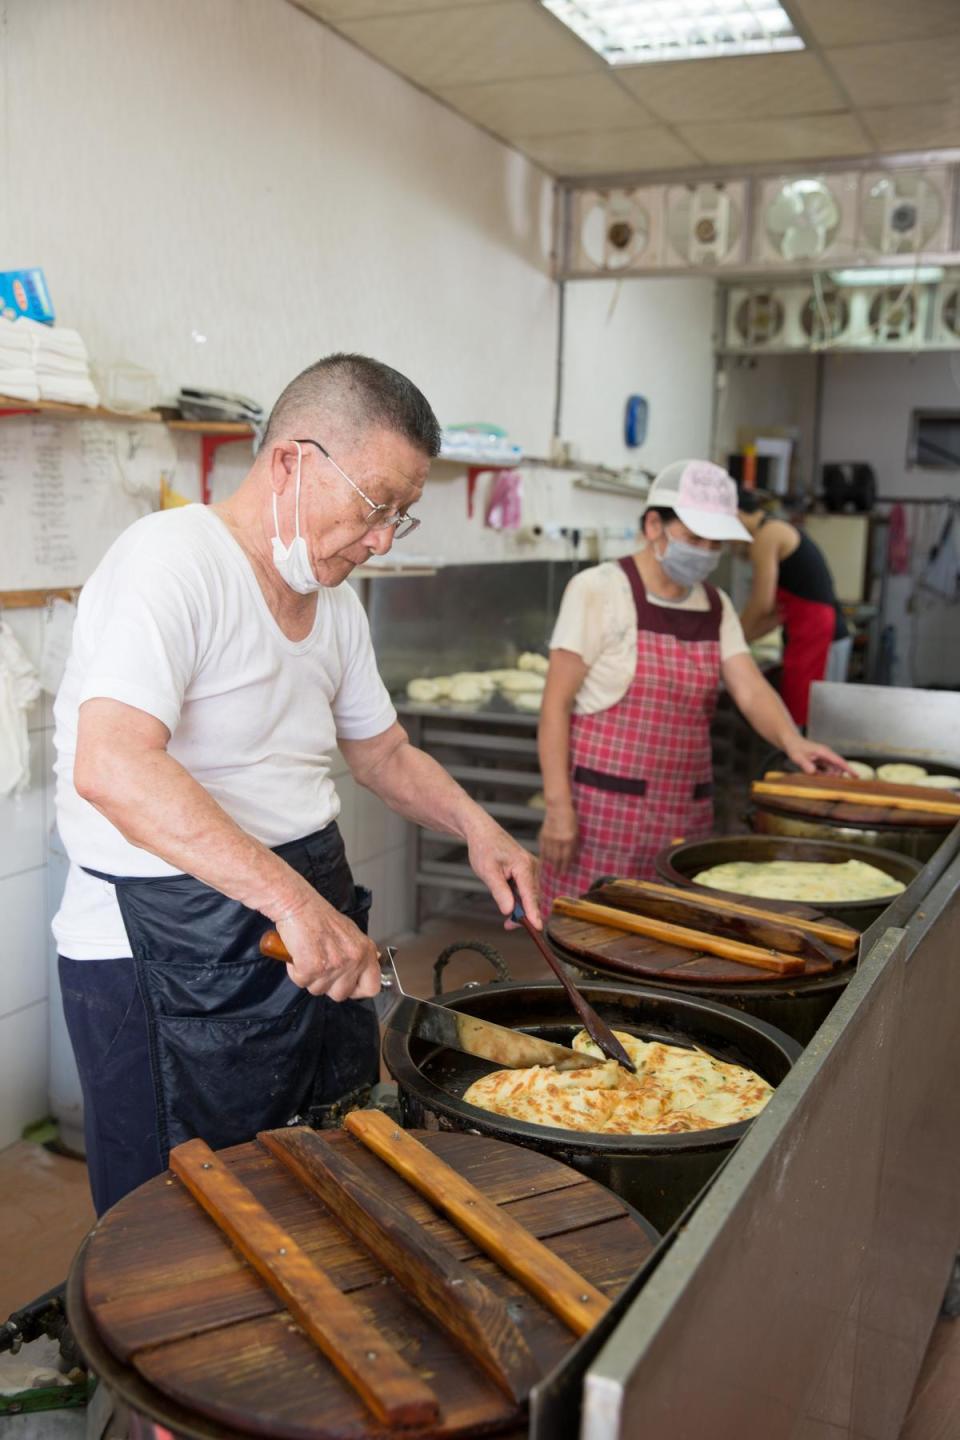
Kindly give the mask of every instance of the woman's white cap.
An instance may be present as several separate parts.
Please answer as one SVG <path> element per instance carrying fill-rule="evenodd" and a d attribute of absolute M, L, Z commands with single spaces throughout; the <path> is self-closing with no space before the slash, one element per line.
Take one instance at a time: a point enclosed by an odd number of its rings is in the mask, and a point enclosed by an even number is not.
<path fill-rule="evenodd" d="M 652 483 L 647 496 L 645 509 L 659 507 L 672 509 L 684 525 L 699 538 L 726 541 L 752 541 L 752 536 L 738 518 L 737 487 L 730 475 L 719 466 L 702 460 L 689 459 L 673 462 L 660 471 Z"/>

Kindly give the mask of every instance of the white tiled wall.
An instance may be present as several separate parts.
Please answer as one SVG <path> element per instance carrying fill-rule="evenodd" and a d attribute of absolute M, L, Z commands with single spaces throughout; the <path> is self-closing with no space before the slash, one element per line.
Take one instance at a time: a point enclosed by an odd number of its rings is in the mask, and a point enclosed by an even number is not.
<path fill-rule="evenodd" d="M 47 836 L 52 817 L 52 787 L 47 783 L 52 719 L 49 703 L 39 701 L 29 713 L 31 776 L 29 788 L 18 797 L 0 797 L 0 925 L 3 934 L 0 949 L 0 1148 L 16 1140 L 26 1125 L 48 1114 L 48 911 L 46 890 Z M 39 662 L 45 613 L 40 610 L 5 611 L 4 618 L 33 663 Z"/>

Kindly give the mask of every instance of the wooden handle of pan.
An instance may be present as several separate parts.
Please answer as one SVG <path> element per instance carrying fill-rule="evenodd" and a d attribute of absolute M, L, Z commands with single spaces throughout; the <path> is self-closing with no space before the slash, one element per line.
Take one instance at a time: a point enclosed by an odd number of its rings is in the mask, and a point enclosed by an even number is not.
<path fill-rule="evenodd" d="M 400 1175 L 507 1272 L 578 1335 L 586 1334 L 608 1309 L 611 1301 L 513 1218 L 380 1111 L 356 1110 L 345 1116 L 344 1128 Z"/>
<path fill-rule="evenodd" d="M 869 786 L 870 782 L 831 782 L 829 777 L 803 776 L 789 779 L 753 781 L 752 795 L 771 798 L 817 799 L 878 808 L 892 808 L 934 815 L 960 818 L 960 801 L 932 800 L 921 795 L 909 796 L 902 793 L 884 793 L 874 788 L 855 788 L 859 785 Z M 827 784 L 802 783 L 826 778 Z M 901 787 L 917 790 L 922 787 Z"/>
<path fill-rule="evenodd" d="M 758 906 L 733 901 L 699 889 L 694 891 L 652 882 L 629 879 L 616 881 L 620 885 L 626 885 L 640 896 L 647 894 L 698 905 L 715 911 L 758 920 L 808 934 L 846 951 L 856 950 L 861 934 L 852 927 L 825 919 L 817 921 L 805 919 L 789 913 L 766 910 Z"/>
<path fill-rule="evenodd" d="M 686 949 L 709 954 L 785 976 L 802 973 L 806 967 L 803 956 L 793 956 L 713 935 L 701 931 L 598 904 L 559 896 L 554 902 L 553 912 L 627 932 L 638 934 Z"/>
<path fill-rule="evenodd" d="M 193 1138 L 170 1151 L 170 1167 L 210 1217 L 255 1270 L 382 1424 L 407 1428 L 434 1423 L 439 1417 L 439 1404 L 429 1387 L 347 1296 L 343 1294 L 203 1140 Z"/>
<path fill-rule="evenodd" d="M 259 945 L 261 954 L 265 957 L 288 963 L 292 960 L 291 956 L 279 934 L 276 930 L 269 930 L 261 938 Z"/>

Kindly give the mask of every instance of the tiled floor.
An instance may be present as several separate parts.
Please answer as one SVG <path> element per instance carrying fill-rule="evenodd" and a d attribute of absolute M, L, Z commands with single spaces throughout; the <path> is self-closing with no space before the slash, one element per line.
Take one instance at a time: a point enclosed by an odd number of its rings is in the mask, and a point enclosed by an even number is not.
<path fill-rule="evenodd" d="M 78 1243 L 93 1221 L 84 1164 L 53 1155 L 33 1143 L 20 1142 L 0 1152 L 0 1324 L 14 1311 L 64 1279 Z M 397 962 L 403 986 L 415 994 L 431 995 L 433 959 L 454 938 L 477 938 L 498 948 L 516 978 L 541 978 L 546 967 L 524 932 L 505 933 L 495 921 L 450 921 L 428 920 L 419 935 L 397 945 Z M 957 1440 L 960 1435 L 960 1321 L 941 1320 L 937 1325 L 900 1440 Z M 0 1422 L 6 1440 L 75 1440 L 58 1428 L 54 1411 L 49 1418 L 38 1416 L 28 1426 L 21 1416 Z M 480 957 L 465 951 L 450 964 L 447 988 L 452 990 L 471 980 L 486 980 L 492 972 Z M 3 1382 L 3 1359 L 0 1355 L 0 1386 Z"/>

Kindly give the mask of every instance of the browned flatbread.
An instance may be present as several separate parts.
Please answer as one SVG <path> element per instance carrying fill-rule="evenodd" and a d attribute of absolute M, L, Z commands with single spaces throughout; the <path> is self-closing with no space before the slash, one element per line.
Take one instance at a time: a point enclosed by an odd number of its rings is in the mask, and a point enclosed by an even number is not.
<path fill-rule="evenodd" d="M 677 1133 L 713 1128 L 749 1120 L 763 1108 L 772 1093 L 772 1087 L 751 1070 L 715 1059 L 701 1051 L 644 1041 L 623 1032 L 615 1032 L 638 1069 L 634 1076 L 613 1061 L 590 1069 L 559 1072 L 549 1066 L 497 1071 L 474 1082 L 463 1095 L 468 1104 L 529 1123 L 577 1131 L 623 1135 Z M 601 1052 L 582 1030 L 572 1042 L 575 1049 L 599 1056 Z"/>

